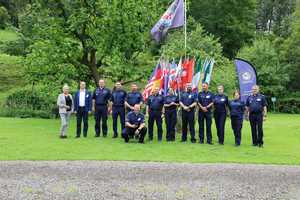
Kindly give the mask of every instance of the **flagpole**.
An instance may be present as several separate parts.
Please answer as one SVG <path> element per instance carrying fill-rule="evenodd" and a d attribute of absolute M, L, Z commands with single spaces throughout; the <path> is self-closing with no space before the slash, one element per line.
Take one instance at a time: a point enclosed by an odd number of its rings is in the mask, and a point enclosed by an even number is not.
<path fill-rule="evenodd" d="M 185 42 L 185 57 L 186 59 L 187 49 L 187 6 L 186 2 L 188 1 L 185 0 L 184 5 L 184 22 L 185 20 L 184 24 L 185 24 L 184 28 Z"/>

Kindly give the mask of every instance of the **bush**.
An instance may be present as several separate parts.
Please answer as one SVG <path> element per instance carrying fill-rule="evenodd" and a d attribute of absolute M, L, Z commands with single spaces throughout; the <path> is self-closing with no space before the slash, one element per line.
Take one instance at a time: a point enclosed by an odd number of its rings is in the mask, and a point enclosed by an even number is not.
<path fill-rule="evenodd" d="M 8 107 L 1 109 L 0 114 L 0 116 L 5 117 L 12 117 L 29 118 L 39 118 L 48 119 L 56 117 L 55 113 L 50 112 L 42 110 L 35 110 L 23 108 L 18 109 L 14 108 L 6 108 Z"/>
<path fill-rule="evenodd" d="M 4 106 L 1 110 L 0 115 L 7 117 L 24 117 L 24 118 L 28 117 L 51 118 L 57 116 L 58 110 L 56 104 L 56 100 L 58 92 L 51 90 L 45 87 L 34 87 L 36 88 L 24 87 L 26 88 L 19 89 L 14 91 L 8 95 L 5 101 Z"/>
<path fill-rule="evenodd" d="M 26 54 L 26 49 L 29 45 L 29 42 L 25 39 L 23 38 L 19 38 L 19 39 L 13 41 L 9 41 L 1 45 L 0 46 L 1 47 L 0 51 L 10 55 L 19 56 L 25 56 Z"/>
<path fill-rule="evenodd" d="M 277 103 L 277 108 L 279 112 L 286 113 L 296 114 L 300 114 L 300 97 L 295 97 L 291 98 L 279 99 Z"/>

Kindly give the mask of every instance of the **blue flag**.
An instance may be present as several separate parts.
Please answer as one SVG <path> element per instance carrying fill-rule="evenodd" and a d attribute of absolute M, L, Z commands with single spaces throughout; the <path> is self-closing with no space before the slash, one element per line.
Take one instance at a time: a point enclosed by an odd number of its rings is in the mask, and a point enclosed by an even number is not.
<path fill-rule="evenodd" d="M 247 99 L 250 94 L 251 94 L 253 85 L 256 85 L 257 80 L 257 76 L 256 71 L 252 64 L 249 62 L 245 60 L 237 58 L 235 61 L 236 69 L 239 81 L 240 90 L 241 98 L 242 101 L 246 102 Z"/>

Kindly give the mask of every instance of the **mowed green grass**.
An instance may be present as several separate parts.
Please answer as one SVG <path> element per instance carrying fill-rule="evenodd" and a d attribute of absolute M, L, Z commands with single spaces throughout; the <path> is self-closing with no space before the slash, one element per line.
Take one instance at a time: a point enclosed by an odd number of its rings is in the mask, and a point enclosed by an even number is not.
<path fill-rule="evenodd" d="M 69 138 L 65 140 L 58 139 L 60 123 L 60 120 L 30 119 L 4 118 L 0 118 L 0 160 L 116 160 L 139 161 L 180 162 L 207 163 L 252 163 L 275 164 L 300 164 L 300 115 L 274 114 L 270 114 L 267 121 L 264 126 L 265 139 L 265 144 L 264 148 L 251 147 L 251 140 L 249 122 L 245 121 L 244 123 L 242 139 L 242 144 L 239 148 L 234 146 L 234 139 L 230 125 L 230 120 L 227 119 L 225 138 L 225 146 L 216 145 L 216 132 L 213 123 L 213 138 L 215 145 L 211 146 L 206 144 L 202 145 L 198 144 L 184 143 L 180 143 L 180 134 L 177 134 L 177 141 L 173 143 L 168 143 L 164 141 L 159 144 L 156 139 L 153 143 L 139 144 L 133 141 L 126 145 L 121 138 L 116 139 L 112 139 L 111 119 L 109 126 L 109 136 L 106 138 L 94 138 L 94 120 L 90 116 L 90 126 L 88 138 L 75 139 L 75 118 L 72 119 L 69 131 Z M 196 127 L 198 131 L 198 125 Z"/>
<path fill-rule="evenodd" d="M 6 30 L 0 30 L 0 42 L 8 42 L 16 40 L 20 37 L 18 35 L 15 31 L 8 29 L 4 29 Z"/>

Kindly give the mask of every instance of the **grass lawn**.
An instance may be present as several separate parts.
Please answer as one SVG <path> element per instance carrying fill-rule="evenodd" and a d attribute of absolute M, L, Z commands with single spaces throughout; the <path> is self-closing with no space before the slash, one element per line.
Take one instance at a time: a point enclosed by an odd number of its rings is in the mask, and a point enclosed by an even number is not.
<path fill-rule="evenodd" d="M 180 162 L 211 163 L 223 163 L 227 162 L 234 163 L 253 163 L 276 164 L 300 164 L 300 115 L 274 114 L 269 114 L 268 120 L 265 124 L 265 148 L 260 148 L 252 147 L 251 142 L 249 122 L 244 123 L 242 142 L 242 146 L 238 148 L 234 146 L 234 141 L 232 132 L 229 124 L 230 120 L 227 120 L 227 124 L 225 136 L 225 145 L 223 146 L 216 144 L 212 146 L 179 142 L 180 134 L 177 135 L 177 142 L 173 143 L 169 143 L 165 142 L 159 143 L 156 140 L 151 144 L 146 141 L 146 144 L 142 145 L 132 142 L 126 145 L 120 138 L 116 139 L 111 139 L 112 131 L 107 138 L 94 138 L 93 123 L 93 118 L 90 118 L 90 126 L 88 138 L 75 139 L 75 118 L 72 119 L 68 139 L 62 140 L 58 138 L 58 132 L 60 124 L 60 120 L 30 119 L 4 118 L 0 118 L 0 160 L 114 160 L 147 161 Z M 213 127 L 213 138 L 216 142 L 216 131 Z"/>
<path fill-rule="evenodd" d="M 4 29 L 6 30 L 0 30 L 0 42 L 8 42 L 16 40 L 20 37 L 18 35 L 15 31 L 8 29 Z"/>

